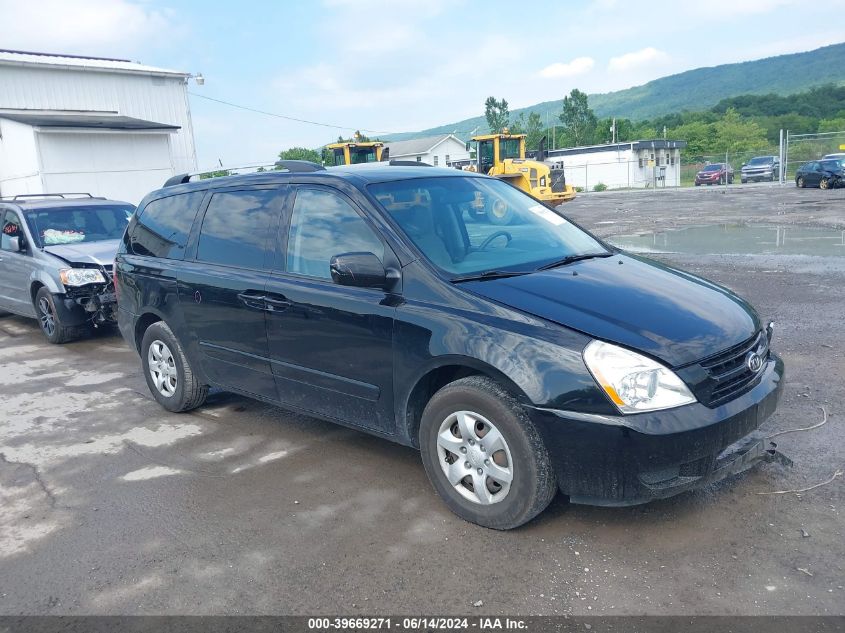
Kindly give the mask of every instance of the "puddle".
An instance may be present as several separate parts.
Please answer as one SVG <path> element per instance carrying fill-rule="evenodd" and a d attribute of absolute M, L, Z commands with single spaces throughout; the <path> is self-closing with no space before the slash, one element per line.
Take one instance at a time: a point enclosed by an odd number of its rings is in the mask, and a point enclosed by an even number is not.
<path fill-rule="evenodd" d="M 719 224 L 630 235 L 616 236 L 607 240 L 615 246 L 637 253 L 731 254 L 775 254 L 831 256 L 845 256 L 845 231 L 836 229 L 824 229 L 804 227 L 762 226 Z"/>

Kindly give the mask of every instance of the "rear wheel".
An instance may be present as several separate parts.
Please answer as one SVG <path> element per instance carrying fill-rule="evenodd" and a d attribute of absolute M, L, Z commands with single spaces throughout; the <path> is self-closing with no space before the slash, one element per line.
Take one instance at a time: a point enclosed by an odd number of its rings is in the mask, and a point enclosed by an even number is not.
<path fill-rule="evenodd" d="M 90 328 L 86 326 L 68 326 L 63 323 L 56 308 L 54 297 L 47 287 L 41 287 L 36 294 L 34 305 L 42 332 L 50 343 L 61 344 L 83 337 L 90 332 Z"/>
<path fill-rule="evenodd" d="M 547 450 L 536 429 L 518 402 L 491 379 L 481 376 L 471 376 L 449 384 L 431 398 L 423 413 L 419 436 L 423 464 L 433 485 L 448 507 L 461 518 L 493 529 L 512 529 L 529 521 L 547 507 L 557 491 L 555 476 Z"/>
<path fill-rule="evenodd" d="M 188 411 L 202 405 L 207 396 L 208 386 L 199 382 L 192 369 L 183 349 L 167 324 L 160 321 L 151 325 L 145 332 L 142 340 L 141 351 L 143 369 L 148 388 L 157 401 L 165 408 L 174 412 Z"/>
<path fill-rule="evenodd" d="M 823 177 L 820 181 L 819 185 L 820 189 L 824 189 L 825 190 L 830 188 L 830 179 L 826 177 Z"/>

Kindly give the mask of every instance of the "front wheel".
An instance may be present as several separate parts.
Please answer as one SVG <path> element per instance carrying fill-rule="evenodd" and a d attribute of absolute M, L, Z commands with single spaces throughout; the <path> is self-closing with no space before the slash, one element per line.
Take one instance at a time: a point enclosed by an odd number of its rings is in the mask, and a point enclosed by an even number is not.
<path fill-rule="evenodd" d="M 207 397 L 208 386 L 200 383 L 193 371 L 182 347 L 167 324 L 160 321 L 151 325 L 145 332 L 142 340 L 141 353 L 144 375 L 150 391 L 155 398 L 165 409 L 175 412 L 183 412 L 201 406 Z"/>
<path fill-rule="evenodd" d="M 800 176 L 796 179 L 796 187 L 801 188 L 805 188 L 806 184 L 804 178 Z"/>
<path fill-rule="evenodd" d="M 515 528 L 529 521 L 546 508 L 553 498 L 557 489 L 554 472 L 548 452 L 538 432 L 518 402 L 491 379 L 481 376 L 471 376 L 454 382 L 444 387 L 431 398 L 423 413 L 419 434 L 422 460 L 429 478 L 438 493 L 453 512 L 465 520 L 487 527 L 501 530 Z"/>
<path fill-rule="evenodd" d="M 37 315 L 42 332 L 48 341 L 53 344 L 62 344 L 85 336 L 91 329 L 87 326 L 69 326 L 63 323 L 57 309 L 53 295 L 47 287 L 41 287 L 36 294 L 34 303 Z"/>

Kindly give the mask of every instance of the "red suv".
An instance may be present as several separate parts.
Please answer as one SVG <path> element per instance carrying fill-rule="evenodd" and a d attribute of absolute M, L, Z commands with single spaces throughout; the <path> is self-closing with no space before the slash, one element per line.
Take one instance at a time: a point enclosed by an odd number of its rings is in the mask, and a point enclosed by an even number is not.
<path fill-rule="evenodd" d="M 734 175 L 734 171 L 730 164 L 722 163 L 713 163 L 706 166 L 695 175 L 695 186 L 699 186 L 703 184 L 709 184 L 707 185 L 718 184 L 733 183 Z"/>

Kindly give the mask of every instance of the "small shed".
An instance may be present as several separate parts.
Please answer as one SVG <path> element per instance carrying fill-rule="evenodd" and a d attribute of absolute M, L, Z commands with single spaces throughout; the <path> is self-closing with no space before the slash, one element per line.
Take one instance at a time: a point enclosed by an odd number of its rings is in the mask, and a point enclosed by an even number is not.
<path fill-rule="evenodd" d="M 653 139 L 551 150 L 547 152 L 547 164 L 555 166 L 560 165 L 564 166 L 567 183 L 591 192 L 600 183 L 611 189 L 625 188 L 668 187 L 681 186 L 680 152 L 687 145 L 685 140 Z"/>

